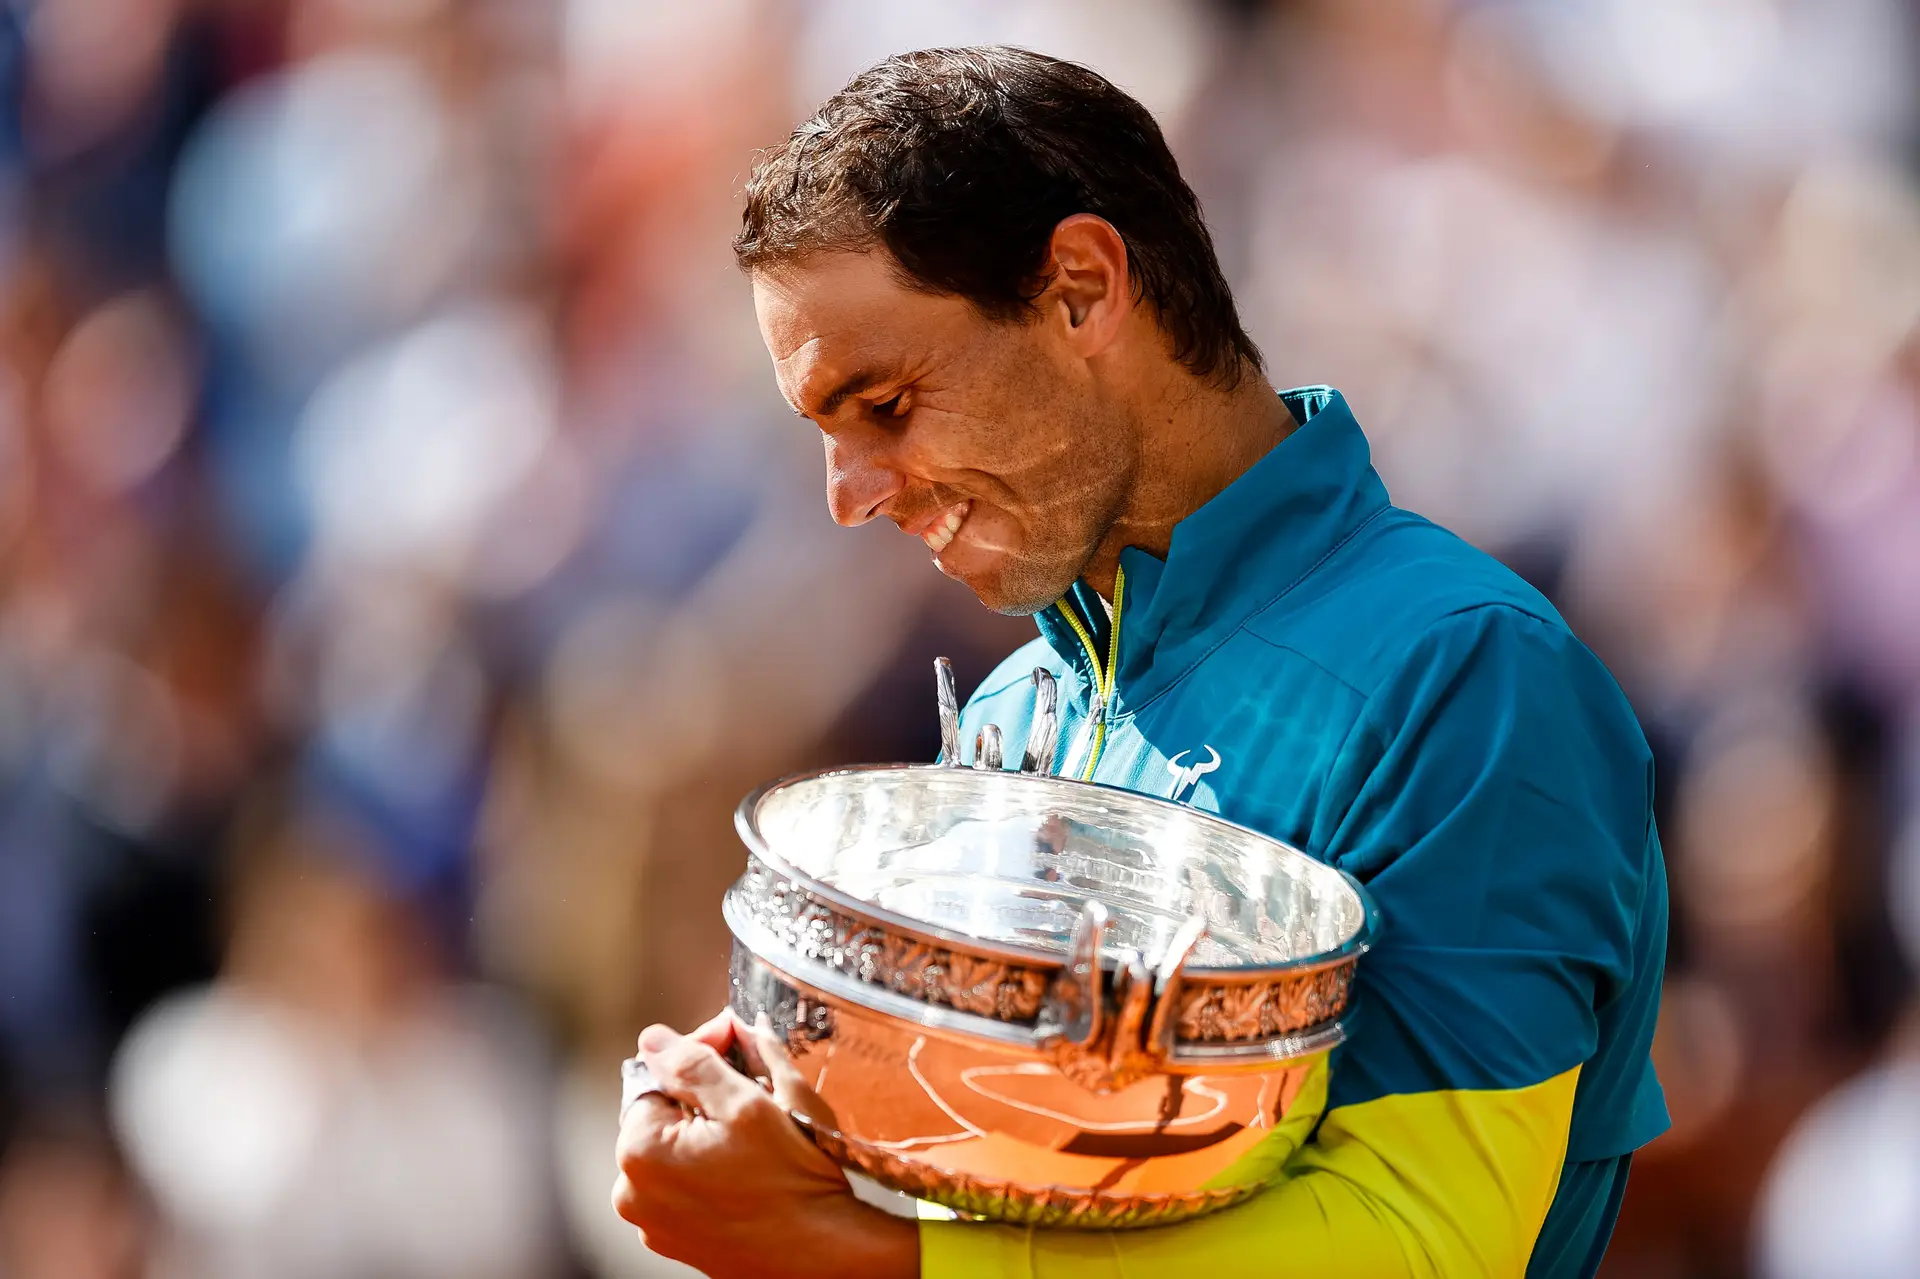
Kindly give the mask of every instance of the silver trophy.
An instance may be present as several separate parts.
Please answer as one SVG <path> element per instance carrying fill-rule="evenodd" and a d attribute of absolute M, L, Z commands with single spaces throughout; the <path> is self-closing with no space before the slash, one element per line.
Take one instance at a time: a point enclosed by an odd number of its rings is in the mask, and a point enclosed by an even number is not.
<path fill-rule="evenodd" d="M 1367 893 L 1348 875 L 1276 840 L 1173 801 L 1053 776 L 1057 692 L 1047 671 L 1034 672 L 1036 708 L 1019 771 L 1003 770 L 1001 731 L 989 724 L 976 740 L 974 767 L 961 767 L 951 668 L 938 663 L 943 764 L 852 767 L 791 777 L 748 795 L 735 817 L 749 863 L 722 906 L 733 937 L 732 1008 L 750 1024 L 764 1012 L 832 1116 L 793 1117 L 827 1155 L 887 1188 L 968 1216 L 1023 1224 L 1107 1229 L 1164 1224 L 1232 1205 L 1262 1188 L 1303 1126 L 1281 1124 L 1320 1093 L 1301 1088 L 1318 1059 L 1340 1041 L 1355 968 L 1377 924 Z M 627 1102 L 650 1086 L 628 1063 Z"/>

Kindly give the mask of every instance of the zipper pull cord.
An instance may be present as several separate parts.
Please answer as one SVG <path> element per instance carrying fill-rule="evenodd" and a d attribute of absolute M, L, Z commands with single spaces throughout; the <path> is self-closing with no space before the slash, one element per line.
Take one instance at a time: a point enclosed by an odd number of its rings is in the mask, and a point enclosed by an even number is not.
<path fill-rule="evenodd" d="M 1110 705 L 1117 675 L 1117 660 L 1124 600 L 1124 570 L 1117 565 L 1108 654 L 1105 670 L 1095 660 L 1096 695 L 1093 707 L 1093 741 L 1080 780 L 1090 781 L 1103 749 L 1106 733 L 1106 714 Z"/>

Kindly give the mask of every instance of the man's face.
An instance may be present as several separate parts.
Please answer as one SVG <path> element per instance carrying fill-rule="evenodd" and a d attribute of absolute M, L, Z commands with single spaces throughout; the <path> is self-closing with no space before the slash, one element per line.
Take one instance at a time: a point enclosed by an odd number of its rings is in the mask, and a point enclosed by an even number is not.
<path fill-rule="evenodd" d="M 756 310 L 783 396 L 825 433 L 828 502 L 835 520 L 851 527 L 883 515 L 927 545 L 941 571 L 970 587 L 988 607 L 1009 614 L 1033 613 L 1057 600 L 1079 576 L 1119 515 L 1136 465 L 1138 432 L 1071 347 L 1065 308 L 1043 296 L 1038 318 L 1027 324 L 985 320 L 963 299 L 919 292 L 902 285 L 883 251 L 825 254 L 752 275 Z"/>

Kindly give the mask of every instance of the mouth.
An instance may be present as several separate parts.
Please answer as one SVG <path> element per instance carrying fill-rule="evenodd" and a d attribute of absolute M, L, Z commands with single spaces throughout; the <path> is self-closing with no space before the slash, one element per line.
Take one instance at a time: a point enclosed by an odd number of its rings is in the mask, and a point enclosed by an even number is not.
<path fill-rule="evenodd" d="M 952 542 L 971 511 L 971 499 L 956 504 L 937 515 L 920 534 L 921 538 L 935 556 L 944 551 Z"/>

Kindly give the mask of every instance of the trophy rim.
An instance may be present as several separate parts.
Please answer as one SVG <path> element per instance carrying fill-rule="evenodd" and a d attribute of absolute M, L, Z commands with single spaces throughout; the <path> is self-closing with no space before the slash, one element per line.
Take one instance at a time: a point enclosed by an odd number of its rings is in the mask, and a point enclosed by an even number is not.
<path fill-rule="evenodd" d="M 757 825 L 758 806 L 769 794 L 789 786 L 835 777 L 886 773 L 975 771 L 942 764 L 878 763 L 803 770 L 760 785 L 748 793 L 735 809 L 735 828 L 751 856 L 793 882 L 811 896 L 875 926 L 931 940 L 956 951 L 1041 969 L 1064 969 L 1069 957 L 1062 951 L 1004 941 L 989 941 L 885 908 L 827 884 L 776 853 Z M 1212 813 L 1135 790 L 1104 783 L 1002 770 L 991 770 L 998 784 L 1034 787 L 1067 792 L 1091 790 L 1123 796 L 1127 802 L 1178 810 L 1185 818 L 1216 826 L 1274 847 L 1339 877 L 1361 906 L 1361 920 L 1352 934 L 1336 947 L 1294 959 L 1262 964 L 1215 966 L 1189 965 L 1184 970 L 1187 980 L 1215 985 L 1259 982 L 1351 963 L 1371 949 L 1381 921 L 1377 906 L 1368 890 L 1349 872 L 1313 857 L 1289 842 Z"/>

